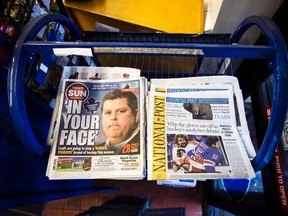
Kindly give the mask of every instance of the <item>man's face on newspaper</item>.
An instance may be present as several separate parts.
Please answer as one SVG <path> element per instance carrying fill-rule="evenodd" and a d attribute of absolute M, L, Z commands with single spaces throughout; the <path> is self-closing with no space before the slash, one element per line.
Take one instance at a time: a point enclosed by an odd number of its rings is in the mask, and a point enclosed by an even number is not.
<path fill-rule="evenodd" d="M 126 98 L 117 98 L 119 99 L 109 100 L 105 101 L 103 105 L 102 122 L 103 129 L 106 135 L 109 140 L 110 144 L 114 145 L 124 141 L 130 137 L 132 133 L 138 126 L 139 118 L 139 114 L 137 110 L 133 113 L 131 109 L 128 105 L 128 102 Z"/>
<path fill-rule="evenodd" d="M 186 139 L 183 137 L 178 137 L 177 140 L 178 145 L 181 147 L 186 147 L 187 145 Z"/>

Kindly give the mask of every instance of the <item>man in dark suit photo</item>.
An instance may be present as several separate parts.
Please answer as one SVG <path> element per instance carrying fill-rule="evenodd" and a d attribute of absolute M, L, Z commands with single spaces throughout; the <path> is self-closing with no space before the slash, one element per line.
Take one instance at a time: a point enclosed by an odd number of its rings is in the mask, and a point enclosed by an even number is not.
<path fill-rule="evenodd" d="M 139 154 L 140 148 L 140 140 L 139 117 L 138 102 L 137 98 L 133 92 L 125 90 L 113 90 L 104 96 L 101 105 L 102 120 L 102 124 L 103 130 L 107 138 L 106 142 L 104 144 L 109 150 L 113 150 L 115 154 Z"/>

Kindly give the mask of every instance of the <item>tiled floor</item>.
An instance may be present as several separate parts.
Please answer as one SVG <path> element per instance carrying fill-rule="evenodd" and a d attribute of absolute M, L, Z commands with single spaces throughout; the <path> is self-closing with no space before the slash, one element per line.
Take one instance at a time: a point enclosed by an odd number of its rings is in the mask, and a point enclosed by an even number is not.
<path fill-rule="evenodd" d="M 127 181 L 105 180 L 96 180 L 94 186 L 98 188 L 110 186 L 117 189 L 117 192 L 97 192 L 85 195 L 52 201 L 46 203 L 42 216 L 74 216 L 82 212 L 86 211 L 92 206 L 99 206 L 106 201 L 110 200 L 120 195 L 124 195 L 139 196 L 149 198 L 149 208 L 168 208 L 185 207 L 187 216 L 202 216 L 201 199 L 202 184 L 198 182 L 196 188 L 178 188 L 162 186 L 157 185 L 155 181 L 147 181 L 143 180 L 139 181 Z"/>

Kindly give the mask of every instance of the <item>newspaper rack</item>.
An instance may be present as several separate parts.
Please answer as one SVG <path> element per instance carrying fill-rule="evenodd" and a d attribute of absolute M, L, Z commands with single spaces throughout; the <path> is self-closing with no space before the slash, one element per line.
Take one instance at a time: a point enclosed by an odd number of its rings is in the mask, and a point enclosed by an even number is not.
<path fill-rule="evenodd" d="M 13 122 L 19 137 L 25 146 L 35 154 L 42 155 L 45 151 L 45 144 L 38 141 L 30 125 L 25 105 L 24 92 L 24 78 L 31 72 L 25 70 L 34 64 L 37 54 L 52 54 L 56 51 L 62 51 L 71 57 L 81 57 L 73 60 L 78 65 L 87 65 L 127 66 L 140 68 L 143 76 L 149 78 L 222 75 L 234 75 L 238 59 L 264 60 L 270 73 L 274 75 L 274 87 L 271 119 L 262 144 L 252 162 L 254 170 L 259 171 L 267 165 L 272 157 L 281 137 L 287 109 L 288 97 L 285 87 L 288 83 L 288 62 L 285 42 L 279 30 L 273 21 L 263 17 L 253 16 L 246 18 L 229 38 L 219 35 L 190 35 L 155 33 L 136 33 L 132 34 L 126 33 L 108 33 L 82 32 L 65 16 L 58 14 L 40 15 L 30 22 L 22 33 L 16 45 L 8 75 L 8 90 L 9 106 Z M 69 29 L 76 40 L 71 42 L 43 41 L 33 41 L 37 33 L 50 22 L 57 22 Z M 267 45 L 242 45 L 238 44 L 243 34 L 251 27 L 257 25 L 266 37 Z M 85 50 L 86 56 L 80 56 Z"/>

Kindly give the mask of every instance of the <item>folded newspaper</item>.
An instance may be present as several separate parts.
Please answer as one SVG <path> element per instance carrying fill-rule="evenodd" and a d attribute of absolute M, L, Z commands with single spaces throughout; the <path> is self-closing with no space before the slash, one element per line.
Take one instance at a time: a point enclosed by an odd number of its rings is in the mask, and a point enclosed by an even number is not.
<path fill-rule="evenodd" d="M 138 70 L 126 68 L 105 68 L 72 68 L 66 67 L 64 71 L 50 128 L 49 136 L 47 140 L 52 146 L 46 173 L 49 179 L 87 179 L 91 178 L 95 179 L 99 178 L 122 179 L 143 179 L 145 176 L 145 147 L 144 143 L 146 127 L 145 118 L 144 119 L 145 111 L 146 79 L 139 76 L 131 79 Z M 122 78 L 121 71 L 125 72 L 125 79 L 119 79 Z M 78 75 L 75 77 L 67 76 L 69 73 Z M 105 79 L 102 77 L 114 77 L 113 79 Z M 114 78 L 116 73 L 118 79 Z M 91 74 L 94 74 L 91 80 Z M 82 79 L 80 77 L 85 74 Z M 71 73 L 74 70 L 78 71 Z"/>
<path fill-rule="evenodd" d="M 246 122 L 245 116 L 242 115 L 243 105 L 238 100 L 235 104 L 235 89 L 233 89 L 234 77 L 229 78 L 225 77 L 225 84 L 223 84 L 223 77 L 209 77 L 210 81 L 205 78 L 199 77 L 195 78 L 167 79 L 152 79 L 150 87 L 147 120 L 147 162 L 148 180 L 198 179 L 251 178 L 256 177 L 250 162 L 246 149 L 252 149 L 247 140 L 242 138 L 249 136 L 244 125 Z M 244 140 L 248 146 L 245 149 Z M 242 132 L 242 137 L 238 134 Z M 218 83 L 214 86 L 212 83 Z"/>

